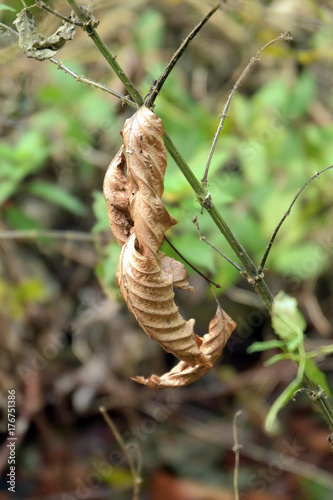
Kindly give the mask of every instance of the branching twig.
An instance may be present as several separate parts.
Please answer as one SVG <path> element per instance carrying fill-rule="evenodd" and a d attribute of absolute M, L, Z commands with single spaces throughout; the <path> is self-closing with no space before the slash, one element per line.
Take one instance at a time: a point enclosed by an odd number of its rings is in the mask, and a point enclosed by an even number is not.
<path fill-rule="evenodd" d="M 204 242 L 223 257 L 239 271 L 243 274 L 245 274 L 245 271 L 227 256 L 207 240 L 205 236 L 202 235 L 199 224 L 197 220 L 197 216 L 193 217 L 192 221 L 195 225 L 197 229 L 200 240 Z"/>
<path fill-rule="evenodd" d="M 261 273 L 259 273 L 256 265 L 233 233 L 226 222 L 213 203 L 209 194 L 206 189 L 207 177 L 206 171 L 202 183 L 198 180 L 168 135 L 166 133 L 164 137 L 165 146 L 194 191 L 200 204 L 205 208 L 218 229 L 225 238 L 244 268 L 244 274 L 248 280 L 254 287 L 260 296 L 268 311 L 272 313 L 273 296 L 268 286 Z M 116 74 L 123 84 L 130 96 L 137 105 L 141 106 L 144 102 L 143 98 L 129 78 L 124 72 L 105 44 L 93 28 L 97 25 L 92 16 L 79 8 L 75 0 L 67 0 L 67 1 L 79 18 L 84 24 L 83 28 L 92 39 L 99 51 Z M 308 380 L 305 375 L 305 380 L 308 386 L 318 394 L 316 403 L 329 425 L 332 432 L 333 430 L 333 423 L 332 410 L 327 400 L 325 395 L 321 393 L 318 385 Z M 290 34 L 286 33 L 265 45 L 259 53 L 266 47 L 274 42 L 278 39 L 290 39 Z M 235 86 L 232 95 L 236 92 Z M 231 95 L 228 101 L 230 106 Z M 0 25 L 8 29 L 5 25 L 1 24 Z M 250 68 L 254 64 L 250 62 Z M 204 201 L 208 199 L 210 203 Z M 227 108 L 224 113 L 226 116 Z M 10 27 L 9 31 L 13 31 Z"/>
<path fill-rule="evenodd" d="M 205 206 L 205 201 L 208 195 L 207 191 L 194 174 L 167 133 L 164 137 L 165 146 L 196 194 L 198 199 L 204 208 L 206 208 L 210 216 L 237 256 L 243 264 L 248 279 L 254 279 L 253 283 L 268 310 L 271 310 L 271 306 L 273 298 L 271 293 L 265 281 L 255 279 L 258 274 L 256 266 L 246 251 L 237 239 L 217 209 L 211 204 Z M 142 97 L 133 84 L 124 72 L 116 60 L 104 43 L 97 34 L 93 27 L 89 25 L 89 17 L 82 13 L 74 0 L 66 0 L 81 20 L 86 22 L 85 28 L 88 34 L 93 40 L 97 48 L 115 72 L 124 85 L 129 94 L 139 107 L 144 102 Z"/>
<path fill-rule="evenodd" d="M 143 99 L 133 83 L 121 68 L 116 59 L 111 53 L 94 28 L 94 23 L 90 21 L 93 19 L 89 13 L 79 8 L 75 0 L 66 0 L 78 17 L 84 24 L 84 29 L 91 38 L 102 55 L 126 88 L 133 100 L 140 106 L 143 104 Z"/>
<path fill-rule="evenodd" d="M 290 32 L 285 32 L 276 38 L 272 40 L 263 46 L 250 61 L 246 67 L 243 71 L 233 87 L 225 106 L 223 111 L 219 125 L 212 144 L 208 157 L 203 177 L 201 182 L 205 185 L 207 184 L 208 173 L 211 162 L 217 143 L 220 134 L 223 128 L 224 122 L 227 116 L 227 115 L 231 101 L 246 77 L 249 73 L 255 64 L 259 59 L 260 54 L 268 47 L 276 42 L 280 40 L 291 41 L 292 39 Z"/>
<path fill-rule="evenodd" d="M 239 468 L 240 450 L 242 446 L 240 445 L 238 441 L 237 426 L 237 419 L 242 413 L 241 411 L 237 411 L 234 416 L 233 421 L 233 440 L 234 444 L 232 448 L 235 454 L 234 478 L 233 484 L 234 486 L 234 496 L 235 500 L 239 500 L 238 478 L 239 472 Z"/>
<path fill-rule="evenodd" d="M 74 231 L 50 230 L 38 230 L 33 229 L 31 230 L 8 230 L 0 231 L 0 240 L 9 240 L 32 239 L 46 238 L 55 239 L 62 239 L 74 241 L 96 242 L 100 240 L 100 236 L 96 234 Z"/>
<path fill-rule="evenodd" d="M 4 28 L 5 29 L 15 35 L 18 36 L 18 33 L 12 28 L 6 25 L 1 22 L 0 23 L 0 27 Z"/>
<path fill-rule="evenodd" d="M 60 14 L 53 10 L 48 6 L 41 0 L 36 0 L 35 4 L 29 7 L 30 8 L 36 6 L 45 10 L 55 16 L 68 23 L 70 23 L 74 25 L 79 27 L 83 27 L 85 23 L 64 16 Z"/>
<path fill-rule="evenodd" d="M 113 433 L 120 447 L 123 452 L 131 471 L 133 479 L 133 500 L 139 500 L 139 496 L 141 480 L 140 473 L 141 475 L 141 456 L 137 447 L 138 456 L 137 461 L 137 465 L 134 464 L 131 456 L 116 426 L 111 418 L 108 414 L 102 405 L 99 409 L 103 416 L 103 417 Z"/>
<path fill-rule="evenodd" d="M 79 75 L 52 56 L 49 60 L 58 67 L 56 69 L 60 69 L 71 76 L 77 81 L 106 92 L 118 98 L 123 102 L 135 109 L 137 109 L 138 105 L 127 97 L 102 84 L 100 84 L 83 76 L 84 75 Z M 10 27 L 0 22 L 0 26 L 17 36 L 19 36 L 17 31 Z"/>
<path fill-rule="evenodd" d="M 318 384 L 314 382 L 304 373 L 304 380 L 309 389 L 308 394 L 310 398 L 319 409 L 326 421 L 330 429 L 330 433 L 328 437 L 328 441 L 333 452 L 333 411 L 329 401 L 326 394 Z"/>
<path fill-rule="evenodd" d="M 138 108 L 137 104 L 126 96 L 125 96 L 102 84 L 100 84 L 85 77 L 77 74 L 55 58 L 51 57 L 49 60 L 57 66 L 57 68 L 62 70 L 71 76 L 77 81 L 106 92 L 118 98 L 123 102 L 135 109 Z"/>
<path fill-rule="evenodd" d="M 218 2 L 190 33 L 182 43 L 174 54 L 163 72 L 160 76 L 152 85 L 150 90 L 145 99 L 145 105 L 150 108 L 152 108 L 157 97 L 163 86 L 165 82 L 175 65 L 186 49 L 189 44 L 214 13 L 219 9 L 223 0 Z"/>
<path fill-rule="evenodd" d="M 182 260 L 198 274 L 209 283 L 214 285 L 216 288 L 220 288 L 222 287 L 218 284 L 209 279 L 209 278 L 202 273 L 184 257 L 179 251 L 171 242 L 165 235 L 164 237 L 165 241 L 169 244 L 172 249 L 180 256 Z"/>
<path fill-rule="evenodd" d="M 320 171 L 315 173 L 298 191 L 288 209 L 285 213 L 276 227 L 273 233 L 267 246 L 263 257 L 261 261 L 258 269 L 259 273 L 263 271 L 266 261 L 272 246 L 279 230 L 286 219 L 290 214 L 293 206 L 302 192 L 314 179 L 318 178 L 324 172 L 332 168 L 333 168 L 333 164 L 332 166 L 327 167 Z"/>
<path fill-rule="evenodd" d="M 268 311 L 271 311 L 272 305 L 273 297 L 266 283 L 263 279 L 258 279 L 258 272 L 257 267 L 244 248 L 233 233 L 228 225 L 210 198 L 211 202 L 207 205 L 205 201 L 210 195 L 197 178 L 167 133 L 165 133 L 164 138 L 165 145 L 168 151 L 194 191 L 200 204 L 205 208 L 217 227 L 228 243 L 244 267 L 244 273 L 249 281 L 253 284 L 263 301 Z"/>
<path fill-rule="evenodd" d="M 333 479 L 331 473 L 305 461 L 298 458 L 299 451 L 295 457 L 295 448 L 291 449 L 292 443 L 290 442 L 291 455 L 282 442 L 280 445 L 280 450 L 272 450 L 249 441 L 243 440 L 242 454 L 250 459 L 262 464 L 272 464 L 278 462 L 281 471 L 287 472 L 314 482 L 332 491 L 333 487 Z M 231 440 L 229 434 L 222 429 L 220 424 L 214 426 L 210 423 L 206 423 L 200 422 L 187 418 L 183 415 L 178 415 L 177 420 L 177 427 L 190 435 L 224 449 L 230 448 Z M 287 460 L 281 460 L 281 454 L 282 450 L 285 458 Z"/>

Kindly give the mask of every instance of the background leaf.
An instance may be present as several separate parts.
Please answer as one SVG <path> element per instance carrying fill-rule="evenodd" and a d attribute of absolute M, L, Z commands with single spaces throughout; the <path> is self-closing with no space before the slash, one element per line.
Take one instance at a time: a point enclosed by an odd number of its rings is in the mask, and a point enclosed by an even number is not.
<path fill-rule="evenodd" d="M 286 341 L 292 341 L 298 338 L 301 343 L 306 324 L 304 318 L 298 309 L 297 303 L 296 299 L 289 296 L 284 292 L 280 291 L 274 299 L 272 311 L 272 325 L 275 332 L 278 336 Z"/>
<path fill-rule="evenodd" d="M 275 422 L 276 422 L 277 415 L 282 408 L 288 403 L 295 393 L 300 386 L 300 382 L 295 379 L 290 383 L 287 387 L 278 397 L 274 402 L 270 408 L 267 415 L 265 422 L 265 429 L 269 432 L 274 431 Z"/>
<path fill-rule="evenodd" d="M 88 210 L 86 206 L 77 198 L 73 195 L 69 193 L 63 188 L 56 184 L 44 181 L 37 181 L 37 180 L 30 183 L 27 189 L 29 193 L 39 197 L 51 203 L 53 203 L 76 215 L 83 216 L 87 214 Z"/>
<path fill-rule="evenodd" d="M 255 342 L 248 347 L 247 350 L 248 353 L 251 354 L 255 352 L 259 352 L 275 348 L 281 348 L 285 345 L 283 341 L 275 340 L 268 340 L 270 341 L 256 342 Z"/>
<path fill-rule="evenodd" d="M 4 4 L 0 4 L 0 10 L 7 10 L 9 11 L 16 12 L 15 9 L 9 6 Z"/>
<path fill-rule="evenodd" d="M 329 397 L 331 395 L 331 391 L 329 387 L 325 373 L 321 371 L 312 359 L 307 359 L 306 361 L 305 368 L 305 372 L 308 377 L 314 382 L 318 384 L 325 392 Z"/>

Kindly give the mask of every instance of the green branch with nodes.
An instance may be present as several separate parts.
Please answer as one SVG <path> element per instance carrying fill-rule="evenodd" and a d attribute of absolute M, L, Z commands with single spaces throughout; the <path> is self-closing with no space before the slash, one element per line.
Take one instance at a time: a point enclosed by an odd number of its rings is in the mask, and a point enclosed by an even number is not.
<path fill-rule="evenodd" d="M 224 109 L 222 113 L 220 123 L 216 132 L 208 157 L 205 169 L 203 178 L 201 182 L 205 185 L 207 185 L 207 181 L 208 173 L 212 158 L 215 151 L 218 139 L 223 129 L 224 124 L 230 105 L 232 99 L 237 92 L 239 88 L 256 63 L 260 60 L 259 56 L 264 50 L 273 44 L 277 42 L 282 40 L 287 41 L 292 41 L 291 33 L 287 31 L 269 42 L 262 47 L 250 61 L 246 67 L 242 72 L 240 76 L 234 85 L 225 105 Z"/>
<path fill-rule="evenodd" d="M 215 148 L 217 140 L 223 127 L 231 101 L 236 92 L 246 76 L 258 60 L 261 53 L 268 46 L 278 41 L 291 39 L 290 33 L 286 32 L 273 40 L 260 49 L 247 66 L 234 86 L 222 114 L 221 120 L 210 151 L 202 181 L 199 181 L 167 133 L 164 138 L 166 148 L 192 188 L 201 207 L 206 210 L 238 259 L 241 266 L 235 265 L 260 296 L 268 312 L 272 314 L 275 303 L 271 292 L 264 278 L 264 265 L 277 233 L 299 195 L 312 179 L 318 176 L 317 172 L 299 191 L 274 232 L 259 266 L 255 264 L 229 227 L 227 223 L 217 209 L 209 192 L 207 180 L 209 167 Z M 110 51 L 97 32 L 98 21 L 94 18 L 90 9 L 82 6 L 80 8 L 75 0 L 66 0 L 79 20 L 74 23 L 87 32 L 101 54 L 120 80 L 128 93 L 128 96 L 118 96 L 114 91 L 106 90 L 134 108 L 144 105 L 153 108 L 154 102 L 166 79 L 186 48 L 194 37 L 217 10 L 223 2 L 220 2 L 211 9 L 207 15 L 191 32 L 174 55 L 159 78 L 152 85 L 145 100 L 133 83 L 123 70 L 115 57 Z M 295 386 L 297 389 L 302 378 L 307 386 L 307 393 L 317 406 L 323 415 L 330 429 L 331 435 L 331 443 L 333 448 L 333 411 L 322 388 L 307 375 L 304 353 L 299 352 L 300 357 L 295 356 L 294 360 L 299 362 L 299 375 Z M 103 90 L 107 89 L 78 75 L 72 74 L 76 80 L 93 85 Z M 57 61 L 51 61 L 59 67 L 70 74 L 74 73 Z M 70 22 L 70 18 L 63 18 L 66 22 Z M 327 167 L 322 172 L 332 167 Z"/>
<path fill-rule="evenodd" d="M 191 186 L 197 197 L 198 202 L 208 213 L 221 233 L 224 237 L 242 265 L 244 270 L 243 274 L 252 285 L 262 299 L 267 310 L 272 314 L 273 300 L 273 296 L 264 278 L 263 272 L 255 264 L 231 230 L 226 222 L 215 206 L 211 196 L 207 189 L 206 185 L 207 177 L 204 183 L 201 183 L 194 174 L 169 136 L 165 134 L 164 142 L 167 149 L 177 165 Z M 118 63 L 97 34 L 94 27 L 89 22 L 89 16 L 83 13 L 77 5 L 75 0 L 67 0 L 69 4 L 82 22 L 86 23 L 85 29 L 101 53 L 121 80 L 130 96 L 139 106 L 144 105 L 144 100 L 134 85 L 126 75 Z M 327 401 L 326 395 L 323 395 L 320 386 L 312 381 L 304 373 L 304 379 L 311 392 L 317 394 L 315 402 L 318 407 L 323 414 L 325 419 L 329 426 L 331 433 L 333 433 L 333 411 Z M 247 74 L 264 48 L 278 40 L 290 40 L 290 33 L 285 33 L 262 48 L 256 55 L 244 73 Z M 158 80 L 160 83 L 158 91 L 160 91 L 165 80 L 162 75 L 169 74 L 168 69 L 169 64 Z M 181 53 L 179 57 L 171 59 L 170 63 L 174 65 L 180 57 Z M 188 42 L 184 41 L 182 45 L 187 44 L 194 38 L 190 34 L 187 38 L 191 37 Z M 228 107 L 231 100 L 237 89 L 236 89 L 229 98 Z M 236 85 L 241 83 L 243 79 L 239 79 Z M 217 10 L 214 6 L 213 13 Z M 200 28 L 205 24 L 201 23 Z"/>

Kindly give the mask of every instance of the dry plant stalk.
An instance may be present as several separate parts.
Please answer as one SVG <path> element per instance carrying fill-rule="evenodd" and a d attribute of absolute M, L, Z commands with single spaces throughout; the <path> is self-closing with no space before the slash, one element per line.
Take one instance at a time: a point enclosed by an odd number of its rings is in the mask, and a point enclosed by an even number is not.
<path fill-rule="evenodd" d="M 199 378 L 208 372 L 222 352 L 226 342 L 236 325 L 228 315 L 218 306 L 215 317 L 211 320 L 208 333 L 201 338 L 194 334 L 195 319 L 186 320 L 181 316 L 175 303 L 173 287 L 194 291 L 188 282 L 187 272 L 184 265 L 159 251 L 166 231 L 173 225 L 177 224 L 177 220 L 169 213 L 161 200 L 164 188 L 164 178 L 167 162 L 163 139 L 164 131 L 162 120 L 146 107 L 142 106 L 125 124 L 121 133 L 123 146 L 112 161 L 106 173 L 103 190 L 106 202 L 111 229 L 122 250 L 116 275 L 116 282 L 127 305 L 144 331 L 164 349 L 178 358 L 180 362 L 174 369 L 161 377 L 154 375 L 147 379 L 135 376 L 133 380 L 155 389 L 162 389 L 186 385 Z"/>

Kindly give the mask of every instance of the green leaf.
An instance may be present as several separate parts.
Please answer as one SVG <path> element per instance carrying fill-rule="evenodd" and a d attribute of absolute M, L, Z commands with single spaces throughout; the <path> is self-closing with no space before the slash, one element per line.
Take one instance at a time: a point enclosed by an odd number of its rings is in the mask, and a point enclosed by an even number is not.
<path fill-rule="evenodd" d="M 307 355 L 309 357 L 319 357 L 326 356 L 332 354 L 333 354 L 333 345 L 329 345 L 325 346 L 322 346 L 319 348 L 313 351 L 308 352 Z"/>
<path fill-rule="evenodd" d="M 240 158 L 241 165 L 244 172 L 246 185 L 249 187 L 256 186 L 254 187 L 262 186 L 264 181 L 268 178 L 267 167 L 268 162 L 267 157 L 267 149 L 261 144 L 257 142 L 259 141 L 255 138 L 256 139 L 250 139 L 246 142 L 246 146 L 242 151 Z M 254 156 L 253 160 L 249 162 L 248 155 L 249 150 Z"/>
<path fill-rule="evenodd" d="M 48 147 L 45 145 L 45 141 L 42 133 L 35 130 L 29 129 L 22 134 L 16 144 L 11 144 L 0 142 L 0 153 L 1 163 L 0 180 L 10 180 L 18 184 L 24 177 L 41 169 L 49 153 Z"/>
<path fill-rule="evenodd" d="M 96 267 L 95 270 L 97 276 L 102 282 L 105 287 L 112 290 L 115 294 L 119 294 L 119 290 L 116 286 L 115 282 L 115 278 L 116 270 L 118 265 L 121 249 L 115 240 L 110 243 L 106 249 L 106 254 L 104 258 L 100 260 L 100 261 Z"/>
<path fill-rule="evenodd" d="M 299 79 L 296 87 L 290 99 L 289 108 L 289 112 L 298 116 L 299 117 L 303 117 L 307 113 L 316 93 L 316 85 L 315 80 L 311 73 L 305 70 L 302 73 Z"/>
<path fill-rule="evenodd" d="M 21 230 L 38 229 L 42 229 L 42 226 L 34 219 L 28 216 L 21 207 L 16 205 L 12 204 L 6 207 L 4 211 L 5 219 L 8 224 L 12 229 Z"/>
<path fill-rule="evenodd" d="M 87 214 L 87 208 L 78 198 L 64 190 L 61 186 L 49 182 L 43 181 L 32 181 L 28 187 L 28 191 L 32 194 L 41 198 L 49 202 L 59 206 L 70 212 L 80 216 L 83 216 Z"/>
<path fill-rule="evenodd" d="M 275 401 L 271 407 L 267 415 L 265 423 L 265 427 L 268 432 L 271 432 L 274 428 L 275 421 L 278 413 L 293 397 L 295 393 L 300 387 L 302 385 L 305 367 L 305 359 L 300 359 L 298 370 L 296 378 L 292 381 L 282 393 Z"/>
<path fill-rule="evenodd" d="M 306 326 L 306 323 L 302 315 L 298 309 L 296 299 L 289 296 L 282 291 L 281 290 L 275 298 L 274 297 L 272 312 L 272 325 L 275 332 L 280 338 L 288 342 L 297 339 L 296 347 L 302 342 L 303 336 L 303 332 Z"/>
<path fill-rule="evenodd" d="M 110 229 L 108 216 L 107 212 L 106 203 L 102 192 L 98 191 L 94 191 L 92 194 L 93 200 L 92 208 L 96 219 L 96 222 L 93 227 L 92 232 L 96 233 L 108 230 Z"/>
<path fill-rule="evenodd" d="M 11 179 L 3 181 L 0 182 L 0 206 L 9 198 L 15 193 L 17 186 L 15 181 Z"/>
<path fill-rule="evenodd" d="M 277 354 L 273 356 L 264 363 L 264 366 L 270 366 L 274 364 L 279 361 L 290 358 L 288 354 Z"/>
<path fill-rule="evenodd" d="M 247 353 L 251 354 L 255 352 L 259 352 L 275 348 L 280 348 L 282 349 L 284 345 L 285 345 L 283 341 L 275 340 L 268 340 L 270 341 L 259 342 L 255 342 L 247 348 Z"/>
<path fill-rule="evenodd" d="M 319 276 L 324 270 L 329 258 L 329 254 L 319 253 L 318 250 L 319 244 L 314 241 L 303 241 L 301 244 L 299 241 L 305 237 L 301 233 L 310 230 L 300 218 L 295 218 L 295 223 L 292 221 L 288 222 L 290 228 L 291 234 L 285 236 L 278 244 L 281 244 L 278 253 L 272 256 L 275 269 L 279 272 L 290 276 L 297 281 L 306 281 L 307 278 Z M 295 237 L 299 240 L 298 242 L 292 241 Z M 281 247 L 284 243 L 284 248 Z"/>
<path fill-rule="evenodd" d="M 25 280 L 19 284 L 16 290 L 17 295 L 20 299 L 23 304 L 27 304 L 35 302 L 43 302 L 44 295 L 44 287 L 42 282 L 37 278 L 30 278 Z"/>
<path fill-rule="evenodd" d="M 278 412 L 288 403 L 302 383 L 298 379 L 294 379 L 281 394 L 275 401 L 272 405 L 267 415 L 265 422 L 265 427 L 266 431 L 271 432 L 274 430 L 274 426 L 277 416 Z"/>
<path fill-rule="evenodd" d="M 313 360 L 309 359 L 307 359 L 305 365 L 305 372 L 309 379 L 318 384 L 326 393 L 326 394 L 331 395 L 331 393 L 328 385 L 326 376 L 318 367 Z"/>
<path fill-rule="evenodd" d="M 293 352 L 299 347 L 300 343 L 299 338 L 295 336 L 296 337 L 292 338 L 291 339 L 286 341 L 286 344 L 288 352 Z"/>
<path fill-rule="evenodd" d="M 141 53 L 146 55 L 152 51 L 155 50 L 161 46 L 164 35 L 164 22 L 163 18 L 160 13 L 156 10 L 150 9 L 146 9 L 141 15 L 133 29 L 137 47 Z"/>
<path fill-rule="evenodd" d="M 79 111 L 83 122 L 86 121 L 89 128 L 98 127 L 105 129 L 108 127 L 116 127 L 115 123 L 116 119 L 114 115 L 112 106 L 106 104 L 105 97 L 101 95 L 96 93 L 92 93 L 87 99 L 82 99 L 82 102 L 80 102 L 80 107 Z"/>
<path fill-rule="evenodd" d="M 49 154 L 49 150 L 45 143 L 44 134 L 38 130 L 28 129 L 20 138 L 15 149 L 15 168 L 16 178 L 22 179 L 24 177 L 41 169 Z"/>
<path fill-rule="evenodd" d="M 281 78 L 273 78 L 255 94 L 252 100 L 253 109 L 255 113 L 262 113 L 263 109 L 268 108 L 271 112 L 272 108 L 272 103 L 274 103 L 274 110 L 279 111 L 285 108 L 290 92 L 286 83 L 285 79 Z"/>
<path fill-rule="evenodd" d="M 15 12 L 17 11 L 13 8 L 9 6 L 4 4 L 0 4 L 0 10 L 6 10 L 14 12 Z"/>

